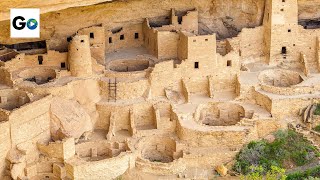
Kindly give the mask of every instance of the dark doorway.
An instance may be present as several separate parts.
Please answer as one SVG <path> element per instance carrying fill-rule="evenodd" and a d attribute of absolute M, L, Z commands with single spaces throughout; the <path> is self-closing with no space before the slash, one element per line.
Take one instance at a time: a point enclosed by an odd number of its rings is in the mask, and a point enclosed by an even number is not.
<path fill-rule="evenodd" d="M 139 33 L 135 33 L 135 39 L 139 39 Z"/>
<path fill-rule="evenodd" d="M 109 37 L 109 44 L 112 43 L 112 37 Z"/>

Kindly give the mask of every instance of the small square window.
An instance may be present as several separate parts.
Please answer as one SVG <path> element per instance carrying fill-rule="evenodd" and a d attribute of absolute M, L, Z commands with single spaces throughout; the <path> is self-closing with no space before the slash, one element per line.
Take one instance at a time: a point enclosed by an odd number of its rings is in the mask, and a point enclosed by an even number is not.
<path fill-rule="evenodd" d="M 61 63 L 61 67 L 62 69 L 66 68 L 66 63 L 64 62 Z"/>
<path fill-rule="evenodd" d="M 279 9 L 282 11 L 284 11 L 284 9 Z"/>
<path fill-rule="evenodd" d="M 83 41 L 85 40 L 81 40 L 81 43 L 85 42 Z"/>
<path fill-rule="evenodd" d="M 120 40 L 124 40 L 124 35 L 122 35 L 124 34 L 120 35 Z"/>
<path fill-rule="evenodd" d="M 291 29 L 288 29 L 288 32 L 291 32 Z"/>
<path fill-rule="evenodd" d="M 109 37 L 109 43 L 112 43 L 112 37 Z"/>
<path fill-rule="evenodd" d="M 232 61 L 231 60 L 227 60 L 227 66 L 230 67 L 232 66 Z"/>
<path fill-rule="evenodd" d="M 139 39 L 139 33 L 135 33 L 135 39 Z"/>
<path fill-rule="evenodd" d="M 94 33 L 92 31 L 90 34 L 90 38 L 93 39 L 94 39 Z"/>
<path fill-rule="evenodd" d="M 197 69 L 199 69 L 199 62 L 195 62 L 194 64 L 194 68 Z"/>
<path fill-rule="evenodd" d="M 193 41 L 194 42 L 196 42 L 195 38 Z"/>
<path fill-rule="evenodd" d="M 282 0 L 282 2 L 285 2 L 285 0 Z"/>
<path fill-rule="evenodd" d="M 205 41 L 208 41 L 208 39 L 205 39 Z"/>

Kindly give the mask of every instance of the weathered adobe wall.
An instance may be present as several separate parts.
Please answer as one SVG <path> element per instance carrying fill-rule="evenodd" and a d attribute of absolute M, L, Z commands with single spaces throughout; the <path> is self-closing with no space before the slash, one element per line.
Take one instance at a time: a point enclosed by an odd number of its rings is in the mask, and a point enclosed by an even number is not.
<path fill-rule="evenodd" d="M 268 112 L 271 112 L 273 104 L 272 105 L 272 100 L 267 96 L 255 90 L 254 93 L 255 100 L 257 104 L 268 110 Z"/>
<path fill-rule="evenodd" d="M 261 87 L 264 91 L 269 92 L 274 94 L 285 95 L 292 95 L 307 94 L 314 93 L 314 92 L 319 90 L 320 88 L 319 84 L 313 87 L 307 86 L 300 86 L 282 87 L 278 87 L 266 85 L 262 84 Z"/>
<path fill-rule="evenodd" d="M 92 27 L 90 27 L 82 29 L 77 32 L 78 35 L 86 35 L 90 37 L 89 42 L 90 40 L 90 48 L 92 57 L 97 60 L 97 62 L 104 64 L 105 62 L 105 29 L 104 27 L 94 26 Z"/>
<path fill-rule="evenodd" d="M 213 75 L 209 77 L 213 80 L 210 82 L 214 83 L 212 85 L 214 89 L 212 90 L 216 91 L 235 90 L 236 86 L 237 78 L 240 72 L 240 59 L 239 54 L 235 51 L 231 51 L 231 52 L 224 56 L 222 56 L 218 54 L 217 59 L 217 66 L 214 71 Z"/>
<path fill-rule="evenodd" d="M 272 108 L 271 112 L 274 118 L 283 119 L 289 117 L 294 117 L 299 115 L 299 112 L 301 108 L 306 107 L 311 104 L 312 104 L 313 101 L 312 98 L 304 97 L 306 98 L 301 97 L 303 98 L 296 98 L 278 99 L 272 99 Z"/>
<path fill-rule="evenodd" d="M 144 103 L 140 104 L 134 104 L 133 109 L 133 113 L 134 117 L 135 125 L 137 128 L 142 127 L 147 127 L 151 126 L 155 128 L 156 128 L 156 122 L 155 111 L 152 104 L 148 103 Z"/>
<path fill-rule="evenodd" d="M 262 26 L 258 27 L 249 29 L 247 28 L 242 29 L 241 33 L 237 36 L 240 37 L 240 56 L 244 58 L 246 58 L 252 56 L 256 57 L 257 56 L 262 56 L 264 53 L 264 49 L 265 47 L 263 35 L 264 33 L 264 27 Z"/>
<path fill-rule="evenodd" d="M 196 10 L 188 11 L 185 15 L 180 18 L 182 18 L 181 25 L 178 20 L 178 16 L 176 16 L 180 13 L 178 12 L 173 9 L 172 11 L 171 20 L 171 24 L 174 25 L 177 30 L 183 30 L 194 33 L 194 34 L 198 34 L 198 26 L 199 28 L 198 21 L 198 11 Z"/>
<path fill-rule="evenodd" d="M 230 148 L 240 148 L 246 141 L 247 137 L 246 130 L 242 129 L 238 131 L 232 130 L 231 131 L 227 128 L 219 130 L 208 130 L 206 129 L 202 131 L 200 131 L 196 129 L 191 129 L 187 127 L 183 127 L 183 126 L 179 120 L 177 124 L 177 132 L 179 139 L 186 141 L 188 146 L 193 147 L 209 147 Z"/>
<path fill-rule="evenodd" d="M 10 71 L 14 71 L 18 70 L 22 68 L 40 67 L 43 66 L 50 66 L 54 67 L 61 68 L 61 63 L 66 63 L 67 61 L 67 53 L 61 53 L 57 51 L 53 51 L 49 50 L 46 54 L 32 55 L 19 54 L 13 59 L 5 63 L 5 67 L 9 69 Z M 38 60 L 38 56 L 42 56 L 43 58 L 43 60 L 42 65 L 40 65 Z"/>
<path fill-rule="evenodd" d="M 19 90 L 7 89 L 1 89 L 0 92 L 1 101 L 0 104 L 0 108 L 11 111 L 12 110 L 22 106 L 25 104 L 30 102 L 30 99 L 27 93 L 23 91 Z"/>
<path fill-rule="evenodd" d="M 6 163 L 6 157 L 8 152 L 11 148 L 11 144 L 10 129 L 10 122 L 8 121 L 0 121 L 0 179 L 3 179 L 5 175 Z M 1 113 L 0 115 L 1 117 Z"/>
<path fill-rule="evenodd" d="M 157 54 L 157 58 L 160 59 L 176 59 L 178 55 L 178 50 L 179 44 L 178 46 L 179 39 L 179 35 L 177 32 L 163 31 L 158 31 L 157 34 L 157 49 L 158 47 Z"/>
<path fill-rule="evenodd" d="M 157 56 L 158 52 L 158 43 L 157 36 L 158 31 L 150 27 L 149 20 L 147 19 L 146 18 L 142 25 L 142 31 L 144 35 L 144 46 L 145 46 L 151 55 Z"/>
<path fill-rule="evenodd" d="M 143 97 L 150 86 L 149 84 L 149 80 L 147 79 L 139 79 L 141 80 L 131 81 L 123 81 L 117 82 L 117 100 L 127 100 L 131 99 L 142 98 Z M 101 91 L 100 93 L 102 97 L 107 98 L 108 98 L 109 91 L 108 88 L 109 81 L 108 80 L 104 81 L 103 80 L 99 82 L 100 88 L 101 86 Z M 114 82 L 114 79 L 112 79 L 112 82 Z"/>
<path fill-rule="evenodd" d="M 130 127 L 130 108 L 132 108 L 132 106 L 130 105 L 125 105 L 117 106 L 110 104 L 97 103 L 97 110 L 99 114 L 99 118 L 97 122 L 94 124 L 94 128 L 97 129 L 103 129 L 108 131 L 110 126 L 110 122 L 111 114 L 112 113 L 114 117 L 115 127 L 116 129 L 114 130 L 129 129 Z"/>
<path fill-rule="evenodd" d="M 282 61 L 288 61 L 299 62 L 300 58 L 300 52 L 303 52 L 306 56 L 307 59 L 311 59 L 311 63 L 316 57 L 316 37 L 320 35 L 320 30 L 307 30 L 303 29 L 303 27 L 298 25 L 298 10 L 297 1 L 295 0 L 293 1 L 276 1 L 268 2 L 265 17 L 264 21 L 265 29 L 265 41 L 267 45 L 265 50 L 270 52 L 269 62 L 272 64 L 276 64 Z M 281 53 L 284 46 L 287 52 L 285 60 Z M 295 38 L 287 38 L 289 37 L 297 37 Z"/>
<path fill-rule="evenodd" d="M 64 141 L 50 142 L 47 144 L 37 143 L 37 146 L 40 152 L 52 158 L 57 158 L 61 160 L 65 160 L 70 158 L 74 156 L 75 154 L 75 144 L 74 139 L 70 138 L 66 139 L 62 140 Z"/>
<path fill-rule="evenodd" d="M 36 142 L 40 141 L 41 142 L 47 142 L 51 139 L 50 134 L 50 122 L 49 107 L 51 102 L 52 96 L 50 95 L 39 100 L 26 105 L 18 109 L 13 111 L 10 115 L 9 120 L 11 128 L 11 140 L 13 146 L 17 145 L 17 148 L 26 152 L 26 157 L 27 163 L 31 163 L 36 161 L 38 159 L 38 155 L 37 151 Z"/>
<path fill-rule="evenodd" d="M 70 70 L 72 76 L 81 77 L 86 77 L 92 75 L 92 64 L 90 46 L 89 37 L 86 35 L 76 35 L 78 36 L 74 36 L 72 40 L 69 44 L 68 53 L 68 66 Z"/>
<path fill-rule="evenodd" d="M 105 36 L 106 52 L 108 53 L 113 52 L 119 49 L 135 47 L 139 47 L 143 45 L 143 41 L 144 37 L 143 28 L 141 23 L 137 24 L 136 24 L 124 27 L 119 27 L 115 29 L 111 30 L 107 30 Z M 138 33 L 138 37 L 136 37 L 135 33 Z"/>
<path fill-rule="evenodd" d="M 67 176 L 72 179 L 89 179 L 93 180 L 108 179 L 113 179 L 123 174 L 130 166 L 130 162 L 134 160 L 133 155 L 129 153 L 121 153 L 119 156 L 112 158 L 102 160 L 98 161 L 87 162 L 79 160 L 80 159 L 73 159 L 66 161 L 66 166 Z"/>
<path fill-rule="evenodd" d="M 13 85 L 12 76 L 12 75 L 7 68 L 1 67 L 0 68 L 0 84 L 7 85 L 7 86 L 11 86 Z"/>
<path fill-rule="evenodd" d="M 180 92 L 182 90 L 181 77 L 180 73 L 174 68 L 174 64 L 173 61 L 165 61 L 160 63 L 156 64 L 151 74 L 150 75 L 149 81 L 151 82 L 151 92 L 153 97 L 164 96 L 165 96 L 165 89 L 169 89 Z"/>

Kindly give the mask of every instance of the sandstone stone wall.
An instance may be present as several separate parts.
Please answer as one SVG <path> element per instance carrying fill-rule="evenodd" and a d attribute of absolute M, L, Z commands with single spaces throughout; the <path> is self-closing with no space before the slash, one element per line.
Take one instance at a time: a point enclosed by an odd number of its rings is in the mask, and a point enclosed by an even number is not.
<path fill-rule="evenodd" d="M 15 71 L 21 69 L 21 68 L 32 67 L 53 66 L 51 67 L 61 68 L 61 63 L 65 63 L 66 65 L 67 59 L 67 53 L 61 53 L 57 51 L 55 51 L 49 50 L 46 54 L 34 55 L 30 55 L 22 54 L 24 53 L 17 55 L 14 59 L 10 59 L 12 60 L 6 62 L 4 67 L 8 68 L 11 71 Z M 42 56 L 43 62 L 42 60 L 42 64 L 39 64 L 38 57 L 41 56 Z"/>
<path fill-rule="evenodd" d="M 11 148 L 10 128 L 10 122 L 8 121 L 0 121 L 0 179 L 4 178 L 5 172 L 6 168 L 7 170 L 7 166 L 6 157 L 8 152 Z"/>
<path fill-rule="evenodd" d="M 120 26 L 114 29 L 112 29 L 106 30 L 105 38 L 106 50 L 107 53 L 112 52 L 119 49 L 134 47 L 139 47 L 143 45 L 143 40 L 145 39 L 143 31 L 143 26 L 140 22 L 139 24 L 136 24 L 128 26 Z"/>
<path fill-rule="evenodd" d="M 85 35 L 89 36 L 90 46 L 91 53 L 92 57 L 98 61 L 99 63 L 104 64 L 105 62 L 105 39 L 105 31 L 104 27 L 100 26 L 92 26 L 94 27 L 90 27 L 82 29 L 77 32 L 78 35 Z"/>
<path fill-rule="evenodd" d="M 66 162 L 66 166 L 67 176 L 73 179 L 90 179 L 94 180 L 107 179 L 113 179 L 123 174 L 129 167 L 129 166 L 132 156 L 130 153 L 123 153 L 125 154 L 120 154 L 119 156 L 112 158 L 98 161 L 86 162 L 80 162 L 74 161 L 71 159 Z"/>
<path fill-rule="evenodd" d="M 92 66 L 89 37 L 85 35 L 74 36 L 73 38 L 69 45 L 68 58 L 68 67 L 70 70 L 72 76 L 80 77 L 84 77 L 92 75 Z"/>

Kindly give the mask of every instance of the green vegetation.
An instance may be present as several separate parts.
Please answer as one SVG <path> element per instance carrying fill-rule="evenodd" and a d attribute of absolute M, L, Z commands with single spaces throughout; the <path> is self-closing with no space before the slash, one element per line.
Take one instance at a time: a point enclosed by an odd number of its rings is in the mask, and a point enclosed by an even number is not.
<path fill-rule="evenodd" d="M 317 166 L 317 167 L 306 170 L 302 172 L 297 172 L 290 174 L 287 176 L 287 180 L 320 180 L 320 166 Z"/>
<path fill-rule="evenodd" d="M 285 171 L 286 170 L 275 166 L 271 166 L 271 170 L 269 170 L 266 174 L 266 175 L 263 174 L 264 170 L 262 166 L 251 166 L 250 168 L 252 171 L 246 175 L 244 176 L 245 175 L 240 176 L 240 179 L 243 180 L 285 180 L 286 178 Z"/>
<path fill-rule="evenodd" d="M 317 104 L 316 108 L 314 112 L 314 115 L 320 115 L 320 104 Z"/>
<path fill-rule="evenodd" d="M 252 173 L 254 171 L 251 167 L 261 167 L 263 172 L 259 173 L 265 175 L 269 172 L 273 170 L 272 167 L 287 168 L 288 164 L 295 166 L 301 166 L 307 164 L 316 159 L 319 153 L 309 142 L 300 135 L 292 130 L 286 131 L 279 131 L 275 133 L 275 140 L 269 143 L 264 140 L 258 141 L 254 141 L 250 143 L 245 147 L 241 151 L 236 158 L 236 162 L 234 166 L 235 171 L 245 175 Z"/>
<path fill-rule="evenodd" d="M 319 125 L 315 127 L 314 130 L 318 132 L 320 132 L 320 125 Z"/>

